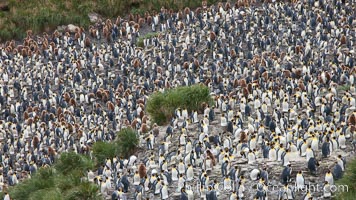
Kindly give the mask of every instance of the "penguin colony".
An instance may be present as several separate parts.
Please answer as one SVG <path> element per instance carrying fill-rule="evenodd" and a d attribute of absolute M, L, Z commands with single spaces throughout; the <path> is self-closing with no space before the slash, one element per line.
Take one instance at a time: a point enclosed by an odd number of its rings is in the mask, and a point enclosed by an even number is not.
<path fill-rule="evenodd" d="M 334 194 L 331 188 L 335 180 L 341 178 L 346 166 L 346 157 L 352 156 L 355 150 L 356 140 L 355 62 L 356 38 L 355 0 L 314 0 L 266 3 L 258 1 L 239 0 L 239 1 L 208 6 L 206 1 L 194 11 L 187 8 L 176 13 L 163 7 L 159 12 L 146 13 L 144 17 L 130 15 L 128 19 L 120 18 L 103 21 L 90 27 L 88 32 L 79 27 L 70 30 L 36 36 L 29 30 L 22 44 L 11 41 L 1 45 L 0 74 L 0 144 L 0 189 L 14 185 L 35 173 L 38 168 L 51 165 L 62 152 L 73 151 L 80 154 L 91 154 L 91 145 L 97 141 L 112 141 L 115 137 L 115 133 L 124 127 L 130 127 L 137 130 L 140 136 L 140 146 L 144 151 L 130 157 L 107 159 L 97 171 L 89 171 L 87 178 L 99 186 L 103 196 L 109 199 L 278 199 L 305 199 L 328 198 Z M 163 127 L 153 124 L 145 111 L 146 102 L 152 92 L 195 84 L 204 84 L 210 88 L 216 105 L 206 105 L 203 111 L 188 111 L 184 108 L 177 108 L 170 125 Z M 148 27 L 159 34 L 143 41 L 143 49 L 136 46 L 142 27 Z M 327 189 L 320 191 L 307 190 L 308 183 L 320 184 Z M 280 186 L 275 192 L 267 189 L 272 185 Z"/>

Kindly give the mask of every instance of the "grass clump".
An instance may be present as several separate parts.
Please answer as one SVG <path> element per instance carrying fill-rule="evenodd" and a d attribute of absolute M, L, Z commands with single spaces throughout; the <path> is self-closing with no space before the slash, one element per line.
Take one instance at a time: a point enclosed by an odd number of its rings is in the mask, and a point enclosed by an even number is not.
<path fill-rule="evenodd" d="M 71 152 L 72 153 L 62 153 L 58 161 L 53 166 L 40 168 L 32 177 L 21 182 L 18 185 L 8 188 L 11 199 L 22 200 L 55 200 L 74 199 L 101 200 L 102 198 L 99 194 L 99 188 L 94 184 L 81 179 L 85 175 L 87 170 L 93 169 L 94 165 L 93 161 L 88 157 Z"/>
<path fill-rule="evenodd" d="M 61 155 L 57 162 L 55 166 L 54 166 L 57 171 L 65 175 L 72 174 L 78 175 L 81 176 L 81 174 L 76 174 L 79 172 L 85 172 L 90 169 L 93 169 L 95 165 L 94 164 L 94 163 L 89 157 L 80 155 L 73 152 L 72 152 L 62 154 Z"/>
<path fill-rule="evenodd" d="M 147 35 L 141 36 L 139 37 L 136 43 L 136 46 L 143 48 L 144 48 L 144 39 L 150 39 L 154 37 L 158 37 L 159 33 L 157 32 L 152 32 L 150 33 L 145 34 Z"/>
<path fill-rule="evenodd" d="M 338 190 L 335 197 L 336 200 L 350 200 L 355 199 L 356 193 L 356 159 L 350 160 L 352 161 L 347 162 L 346 168 L 342 178 L 336 181 L 336 183 Z M 347 189 L 346 187 L 347 185 Z"/>
<path fill-rule="evenodd" d="M 115 142 L 118 147 L 118 151 L 121 156 L 126 157 L 127 157 L 133 154 L 135 151 L 139 143 L 139 138 L 137 132 L 130 128 L 126 128 L 122 129 L 118 132 L 117 137 Z"/>
<path fill-rule="evenodd" d="M 144 16 L 145 12 L 145 10 L 140 8 L 132 8 L 130 13 L 132 13 L 134 15 L 139 14 L 137 15 Z"/>
<path fill-rule="evenodd" d="M 115 142 L 109 142 L 111 143 L 105 142 L 100 141 L 95 143 L 94 144 L 92 149 L 93 151 L 93 155 L 96 159 L 97 166 L 98 165 L 100 165 L 104 163 L 107 158 L 112 158 L 118 155 L 118 147 Z"/>
<path fill-rule="evenodd" d="M 135 152 L 139 142 L 139 139 L 136 131 L 130 128 L 124 128 L 119 131 L 115 140 L 111 142 L 96 142 L 93 146 L 93 154 L 96 160 L 97 165 L 100 165 L 104 163 L 107 158 L 111 159 L 116 156 L 127 157 L 131 155 Z"/>
<path fill-rule="evenodd" d="M 340 85 L 340 87 L 339 85 L 337 89 L 340 91 L 349 91 L 351 86 L 352 85 Z"/>
<path fill-rule="evenodd" d="M 147 103 L 147 109 L 146 107 L 147 112 L 152 116 L 153 121 L 159 125 L 163 125 L 167 123 L 174 115 L 176 108 L 186 108 L 190 112 L 193 110 L 202 110 L 204 103 L 208 104 L 212 104 L 212 99 L 210 95 L 210 91 L 209 88 L 203 85 L 194 85 L 192 86 L 186 86 L 168 90 L 163 93 L 159 92 L 154 93 L 149 99 Z"/>

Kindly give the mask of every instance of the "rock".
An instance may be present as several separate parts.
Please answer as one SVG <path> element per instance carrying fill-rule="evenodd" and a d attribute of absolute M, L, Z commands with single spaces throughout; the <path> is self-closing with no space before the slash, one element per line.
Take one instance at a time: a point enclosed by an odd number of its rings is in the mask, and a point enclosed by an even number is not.
<path fill-rule="evenodd" d="M 248 160 L 244 158 L 242 158 L 238 160 L 234 163 L 239 164 L 247 164 L 248 162 Z"/>
<path fill-rule="evenodd" d="M 78 31 L 79 29 L 79 27 L 72 24 L 68 24 L 70 25 L 67 25 L 66 30 L 71 33 L 75 33 L 77 29 Z"/>
<path fill-rule="evenodd" d="M 100 20 L 100 16 L 96 13 L 89 13 L 88 16 L 91 23 L 96 23 Z"/>
<path fill-rule="evenodd" d="M 60 26 L 57 26 L 57 31 L 60 32 L 64 32 L 66 30 L 66 26 L 64 25 Z"/>

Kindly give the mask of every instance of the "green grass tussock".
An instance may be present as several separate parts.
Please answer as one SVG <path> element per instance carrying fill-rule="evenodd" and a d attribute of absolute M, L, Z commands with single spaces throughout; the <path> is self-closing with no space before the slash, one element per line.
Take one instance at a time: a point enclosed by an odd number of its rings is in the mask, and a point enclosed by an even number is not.
<path fill-rule="evenodd" d="M 333 199 L 340 200 L 351 200 L 355 199 L 356 193 L 356 159 L 350 160 L 352 161 L 347 162 L 346 168 L 344 173 L 342 179 L 336 181 L 337 189 L 338 187 L 338 192 L 336 193 L 336 197 Z M 346 191 L 346 187 L 343 186 L 347 186 L 348 187 L 348 191 Z M 344 188 L 343 190 L 341 186 L 345 187 Z"/>
<path fill-rule="evenodd" d="M 21 200 L 79 200 L 83 199 L 90 200 L 99 200 L 104 199 L 99 194 L 99 189 L 97 185 L 89 182 L 82 178 L 87 176 L 87 170 L 95 170 L 95 162 L 99 165 L 103 164 L 106 158 L 112 158 L 117 155 L 126 157 L 134 153 L 138 145 L 139 139 L 136 131 L 126 128 L 128 129 L 123 129 L 117 133 L 117 137 L 112 143 L 96 142 L 93 147 L 93 153 L 95 160 L 90 159 L 88 156 L 77 154 L 73 152 L 63 153 L 61 155 L 52 167 L 41 167 L 31 178 L 24 180 L 17 185 L 6 189 L 9 193 L 12 199 Z M 0 198 L 3 198 L 3 194 L 0 193 Z"/>
<path fill-rule="evenodd" d="M 69 152 L 71 153 L 66 153 L 62 154 L 55 165 L 55 169 L 64 174 L 65 175 L 70 175 L 79 172 L 85 172 L 90 169 L 94 169 L 94 163 L 89 157 L 77 154 L 73 152 Z M 81 176 L 80 174 L 77 175 Z"/>
<path fill-rule="evenodd" d="M 104 142 L 99 141 L 94 144 L 92 149 L 93 151 L 93 155 L 96 159 L 97 166 L 98 165 L 102 165 L 105 161 L 108 158 L 112 158 L 118 155 L 118 150 L 117 145 L 113 142 L 110 143 Z"/>
<path fill-rule="evenodd" d="M 341 85 L 337 87 L 337 90 L 340 91 L 349 91 L 351 86 L 351 85 L 344 84 L 346 85 Z"/>
<path fill-rule="evenodd" d="M 74 199 L 100 200 L 103 198 L 97 194 L 99 194 L 99 188 L 94 184 L 80 179 L 86 175 L 86 171 L 90 169 L 94 169 L 94 162 L 89 159 L 88 157 L 71 152 L 72 153 L 62 153 L 57 162 L 51 167 L 40 168 L 32 177 L 21 182 L 17 185 L 7 189 L 12 199 L 21 200 L 65 200 Z"/>
<path fill-rule="evenodd" d="M 122 129 L 118 132 L 117 137 L 115 142 L 118 147 L 118 151 L 121 157 L 127 157 L 133 154 L 139 144 L 139 138 L 137 132 L 132 129 L 128 128 L 123 128 L 125 129 Z"/>
<path fill-rule="evenodd" d="M 179 88 L 168 90 L 163 93 L 159 92 L 154 93 L 149 99 L 147 103 L 147 111 L 150 115 L 155 123 L 159 125 L 163 125 L 169 122 L 169 121 L 174 115 L 175 110 L 178 108 L 186 109 L 190 112 L 193 110 L 197 110 L 199 111 L 203 109 L 203 103 L 212 104 L 212 99 L 210 95 L 210 91 L 209 88 L 203 85 L 192 85 L 194 86 L 177 87 Z"/>
<path fill-rule="evenodd" d="M 118 132 L 115 140 L 111 142 L 96 142 L 93 146 L 93 154 L 96 160 L 96 165 L 100 165 L 104 164 L 106 159 L 109 158 L 111 159 L 116 156 L 123 157 L 127 157 L 133 154 L 138 146 L 139 140 L 137 132 L 134 130 L 129 128 L 126 128 L 122 129 Z"/>
<path fill-rule="evenodd" d="M 157 32 L 151 32 L 153 33 L 148 33 L 145 35 L 139 37 L 136 43 L 136 46 L 143 48 L 144 48 L 144 39 L 149 39 L 155 37 L 156 37 L 160 34 Z"/>

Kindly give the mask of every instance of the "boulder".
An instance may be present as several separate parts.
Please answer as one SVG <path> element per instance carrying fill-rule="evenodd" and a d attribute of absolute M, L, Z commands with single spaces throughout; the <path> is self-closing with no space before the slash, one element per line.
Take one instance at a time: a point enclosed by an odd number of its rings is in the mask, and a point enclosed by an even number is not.
<path fill-rule="evenodd" d="M 77 29 L 78 30 L 81 29 L 77 26 L 72 24 L 71 24 L 67 25 L 67 26 L 66 30 L 71 33 L 75 33 Z"/>
<path fill-rule="evenodd" d="M 57 31 L 60 32 L 64 32 L 66 30 L 66 26 L 64 25 L 60 26 L 57 26 Z"/>
<path fill-rule="evenodd" d="M 96 13 L 89 13 L 88 16 L 91 23 L 96 23 L 100 20 L 100 16 Z"/>

